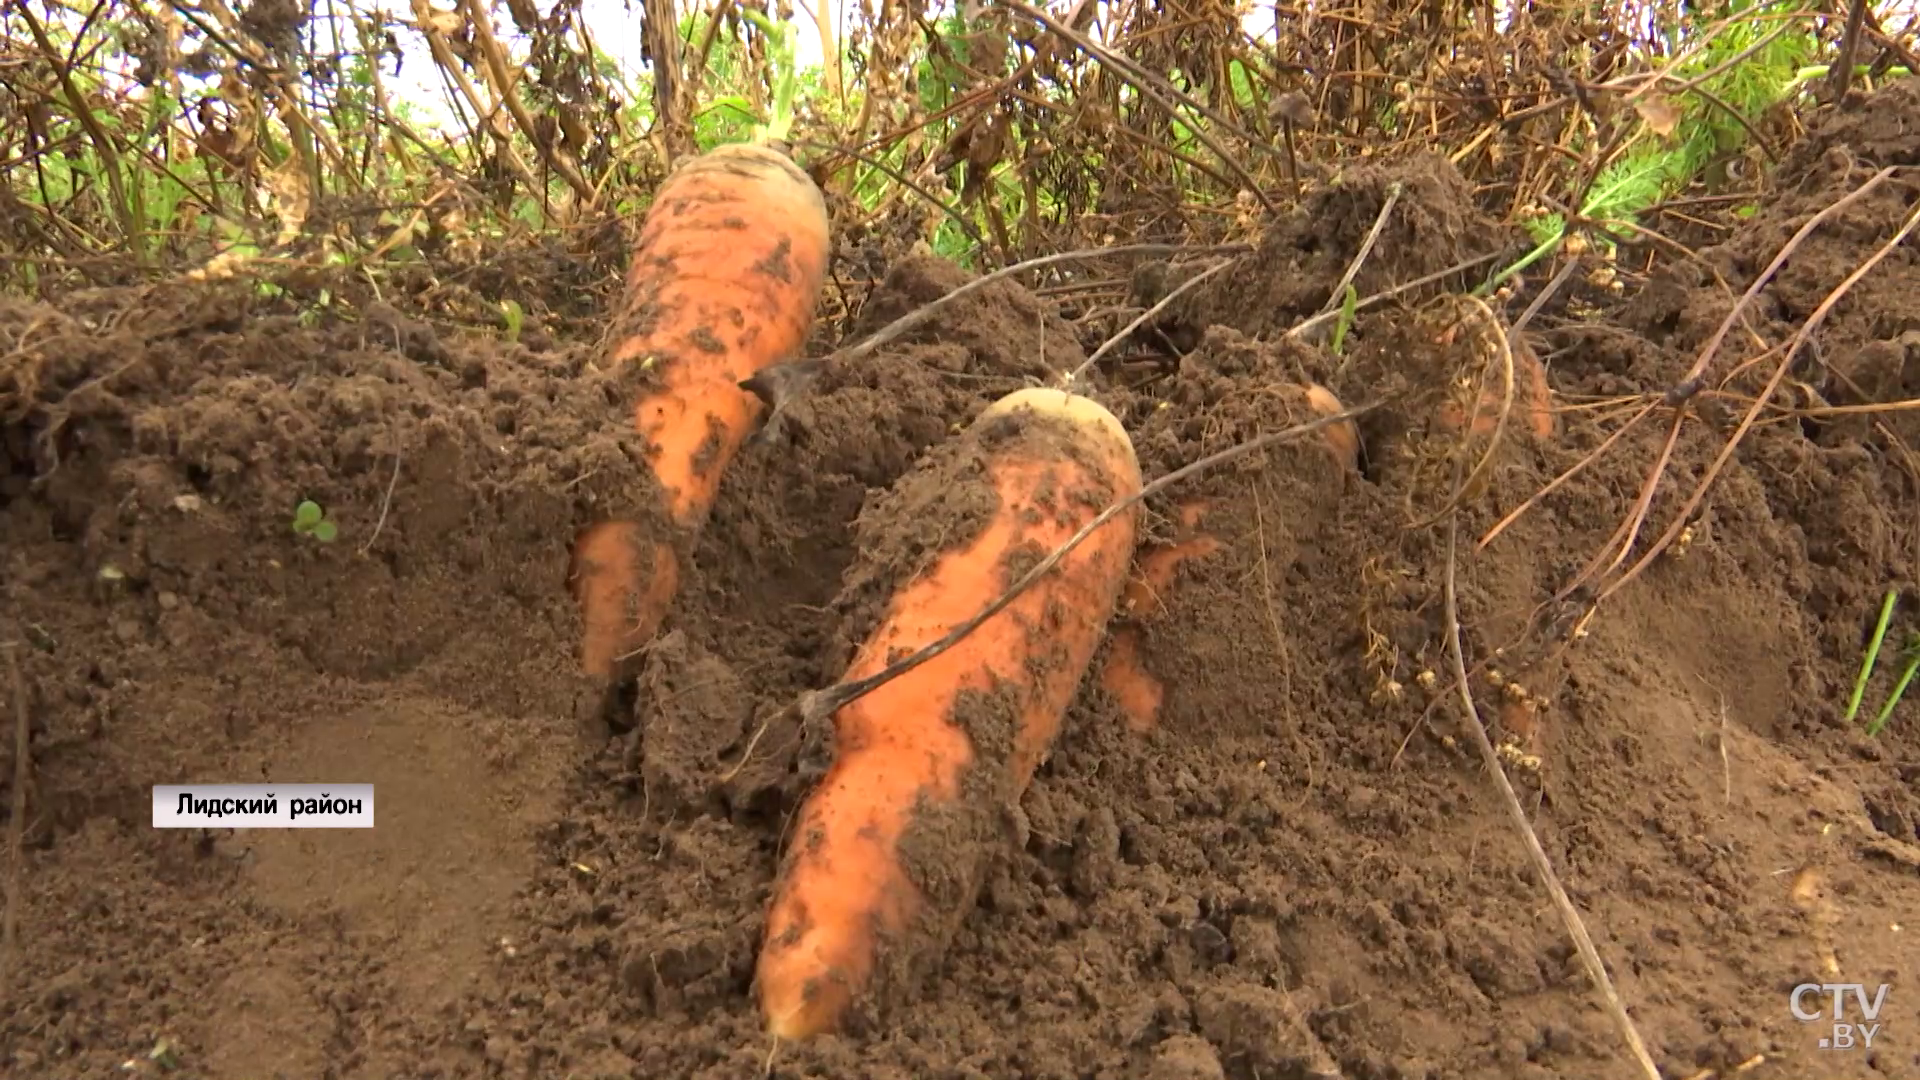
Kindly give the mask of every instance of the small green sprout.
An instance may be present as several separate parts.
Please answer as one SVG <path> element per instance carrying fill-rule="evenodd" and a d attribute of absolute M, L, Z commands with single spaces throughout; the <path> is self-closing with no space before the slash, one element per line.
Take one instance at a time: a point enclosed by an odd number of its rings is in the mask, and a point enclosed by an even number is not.
<path fill-rule="evenodd" d="M 1885 595 L 1875 630 L 1870 640 L 1846 710 L 1845 722 L 1851 725 L 1859 711 L 1866 687 L 1884 642 L 1898 596 L 1898 589 L 1889 589 Z M 1909 685 L 1920 671 L 1920 635 L 1910 635 L 1902 651 L 1904 666 L 1890 696 L 1866 730 L 1867 737 L 1877 736 L 1886 726 Z"/>
<path fill-rule="evenodd" d="M 1339 312 L 1339 317 L 1333 330 L 1330 345 L 1331 352 L 1339 356 L 1343 351 L 1346 336 L 1353 323 L 1357 309 L 1358 295 L 1356 287 L 1349 282 L 1346 288 L 1344 297 Z"/>
<path fill-rule="evenodd" d="M 293 529 L 296 534 L 308 535 L 320 543 L 331 543 L 337 538 L 337 527 L 334 522 L 325 518 L 324 511 L 316 502 L 307 499 L 298 505 L 294 516 Z"/>

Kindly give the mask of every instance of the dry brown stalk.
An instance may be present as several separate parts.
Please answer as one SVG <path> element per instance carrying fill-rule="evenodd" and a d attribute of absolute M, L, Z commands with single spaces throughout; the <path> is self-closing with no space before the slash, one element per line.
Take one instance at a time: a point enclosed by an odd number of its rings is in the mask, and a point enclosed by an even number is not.
<path fill-rule="evenodd" d="M 1444 598 L 1448 651 L 1454 680 L 1467 724 L 1486 768 L 1500 792 L 1507 815 L 1524 842 L 1528 857 L 1539 875 L 1568 934 L 1572 938 L 1587 973 L 1641 1073 L 1650 1080 L 1662 1080 L 1660 1072 L 1607 973 L 1606 967 L 1579 913 L 1561 883 L 1510 782 L 1474 703 L 1463 651 L 1457 601 L 1457 516 L 1449 519 Z"/>
<path fill-rule="evenodd" d="M 1875 266 L 1907 239 L 1920 224 L 1920 208 L 1916 208 L 1893 237 L 1880 247 L 1828 294 L 1805 322 L 1788 346 L 1768 381 L 1682 507 L 1675 515 L 1667 530 L 1636 563 L 1600 593 L 1597 603 L 1622 588 L 1671 545 L 1687 523 L 1767 402 L 1778 389 L 1794 358 L 1838 302 Z"/>
<path fill-rule="evenodd" d="M 541 153 L 546 161 L 590 208 L 595 198 L 595 190 L 580 173 L 570 155 L 552 139 L 542 138 L 538 127 L 515 91 L 504 54 L 493 32 L 491 16 L 476 0 L 460 0 L 480 53 L 485 62 L 483 72 L 496 99 L 503 104 L 530 143 Z"/>

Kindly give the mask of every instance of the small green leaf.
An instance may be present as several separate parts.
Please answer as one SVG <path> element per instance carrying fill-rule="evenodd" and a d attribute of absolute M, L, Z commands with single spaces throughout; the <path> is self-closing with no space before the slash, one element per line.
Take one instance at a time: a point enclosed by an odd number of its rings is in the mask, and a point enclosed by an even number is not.
<path fill-rule="evenodd" d="M 1346 336 L 1353 323 L 1357 308 L 1358 295 L 1355 286 L 1350 283 L 1346 288 L 1337 322 L 1333 331 L 1330 349 L 1336 356 L 1342 353 Z"/>
<path fill-rule="evenodd" d="M 312 534 L 315 540 L 321 543 L 331 543 L 337 538 L 337 527 L 334 522 L 323 520 L 313 527 Z"/>
<path fill-rule="evenodd" d="M 524 312 L 521 306 L 516 301 L 510 299 L 500 302 L 504 319 L 507 341 L 517 341 L 524 322 Z"/>
<path fill-rule="evenodd" d="M 296 531 L 306 532 L 314 530 L 322 522 L 324 515 L 322 508 L 315 502 L 308 500 L 302 502 L 297 506 L 294 518 L 294 527 Z"/>

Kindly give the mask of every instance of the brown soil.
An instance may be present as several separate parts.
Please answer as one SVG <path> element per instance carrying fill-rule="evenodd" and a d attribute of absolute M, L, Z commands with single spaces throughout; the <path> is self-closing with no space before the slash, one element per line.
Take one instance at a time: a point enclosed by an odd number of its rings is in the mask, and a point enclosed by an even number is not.
<path fill-rule="evenodd" d="M 32 739 L 17 945 L 0 990 L 0 1073 L 23 1078 L 155 1074 L 162 1040 L 182 1077 L 555 1077 L 1346 1078 L 1621 1077 L 1632 1072 L 1464 729 L 1445 675 L 1446 525 L 1424 526 L 1480 452 L 1431 422 L 1493 339 L 1476 307 L 1458 300 L 1380 309 L 1357 322 L 1345 358 L 1278 334 L 1324 304 L 1395 178 L 1406 188 L 1359 287 L 1363 293 L 1516 244 L 1478 216 L 1444 163 L 1418 158 L 1359 171 L 1271 229 L 1253 268 L 1195 291 L 1196 350 L 1108 400 L 1135 434 L 1148 477 L 1308 416 L 1293 385 L 1319 380 L 1350 404 L 1391 399 L 1364 419 L 1365 475 L 1345 471 L 1314 442 L 1283 445 L 1197 479 L 1149 505 L 1149 540 L 1174 536 L 1177 500 L 1209 498 L 1203 529 L 1223 542 L 1127 624 L 1166 695 L 1156 727 L 1139 735 L 1093 678 L 1019 808 L 1024 841 L 1000 852 L 943 959 L 854 1036 L 772 1047 L 753 1008 L 751 973 L 788 817 L 831 756 L 831 739 L 778 719 L 782 705 L 838 677 L 866 595 L 896 567 L 853 568 L 861 509 L 995 396 L 1085 357 L 1076 330 L 1018 287 L 989 288 L 865 363 L 829 370 L 778 432 L 737 459 L 663 637 L 647 656 L 628 711 L 608 722 L 572 667 L 577 619 L 564 587 L 570 538 L 641 488 L 618 394 L 591 373 L 593 327 L 572 313 L 514 345 L 432 324 L 416 292 L 315 312 L 237 285 L 118 290 L 0 307 L 0 581 L 24 691 L 9 691 L 0 773 L 10 804 L 16 705 Z M 1538 833 L 1667 1076 L 1920 1078 L 1920 725 L 1909 706 L 1873 741 L 1840 714 L 1882 591 L 1917 578 L 1913 413 L 1770 419 L 1747 432 L 1687 538 L 1582 622 L 1560 593 L 1621 522 L 1667 431 L 1658 411 L 1480 551 L 1477 538 L 1631 415 L 1615 404 L 1567 410 L 1552 441 L 1510 430 L 1460 512 L 1459 596 L 1472 682 Z M 1597 288 L 1553 303 L 1526 332 L 1562 405 L 1667 391 L 1779 244 L 1878 164 L 1920 160 L 1920 96 L 1906 84 L 1807 140 L 1758 214 L 1727 242 L 1615 304 Z M 1903 248 L 1839 304 L 1783 391 L 1836 404 L 1916 396 L 1919 268 Z M 378 784 L 380 824 L 372 831 L 196 833 L 150 828 L 152 784 L 257 780 Z M 1750 312 L 1753 331 L 1779 342 L 1905 218 L 1920 187 L 1896 177 L 1811 239 Z M 1892 982 L 1873 1050 L 1822 1050 L 1787 998 L 1801 981 Z M 1633 557 L 1659 536 L 1740 420 L 1743 400 L 1701 393 Z M 857 335 L 962 281 L 944 263 L 906 258 L 859 313 Z M 302 497 L 326 506 L 340 539 L 319 546 L 288 527 Z M 1760 350 L 1737 330 L 1708 385 Z M 1728 389 L 1757 386 L 1773 357 Z"/>

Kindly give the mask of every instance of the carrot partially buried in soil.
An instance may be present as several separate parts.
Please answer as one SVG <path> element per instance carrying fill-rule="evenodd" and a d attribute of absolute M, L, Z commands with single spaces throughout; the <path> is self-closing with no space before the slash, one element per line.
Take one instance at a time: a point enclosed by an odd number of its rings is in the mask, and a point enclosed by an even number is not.
<path fill-rule="evenodd" d="M 1553 410 L 1550 387 L 1544 366 L 1522 337 L 1509 334 L 1514 383 L 1513 419 L 1520 422 L 1535 437 L 1543 440 L 1552 438 L 1558 430 L 1557 414 Z M 1503 389 L 1500 379 L 1491 379 L 1476 396 L 1471 421 L 1466 420 L 1463 402 L 1449 399 L 1441 403 L 1437 418 L 1443 430 L 1457 434 L 1465 429 L 1475 436 L 1491 436 L 1501 424 Z M 1450 330 L 1442 339 L 1442 344 L 1451 344 L 1456 338 Z"/>
<path fill-rule="evenodd" d="M 585 623 L 581 662 L 590 675 L 611 676 L 619 659 L 651 639 L 678 587 L 679 568 L 668 533 L 698 528 L 710 510 L 726 467 L 759 420 L 762 404 L 739 384 L 805 347 L 829 255 L 829 220 L 823 197 L 814 182 L 781 151 L 755 144 L 723 145 L 682 165 L 659 189 L 643 224 L 627 274 L 625 300 L 606 362 L 615 369 L 632 366 L 642 381 L 631 420 L 646 443 L 644 455 L 660 488 L 660 514 L 656 520 L 601 522 L 576 539 L 571 580 Z"/>
<path fill-rule="evenodd" d="M 1112 642 L 1100 674 L 1101 685 L 1115 699 L 1133 731 L 1144 734 L 1155 726 L 1166 694 L 1163 682 L 1149 670 L 1145 657 L 1145 627 L 1167 610 L 1167 599 L 1175 586 L 1180 568 L 1186 563 L 1213 555 L 1225 546 L 1219 538 L 1203 529 L 1203 519 L 1212 506 L 1206 499 L 1196 499 L 1179 504 L 1175 511 L 1175 534 L 1170 541 L 1142 549 L 1124 591 L 1119 611 L 1124 620 L 1112 630 Z M 1357 427 L 1348 419 L 1330 426 L 1323 431 L 1323 444 L 1338 465 L 1349 471 L 1358 472 L 1360 443 Z M 1312 383 L 1303 388 L 1306 405 L 1321 416 L 1333 416 L 1345 411 L 1342 404 L 1327 388 Z"/>
<path fill-rule="evenodd" d="M 951 646 L 835 712 L 835 761 L 802 808 L 771 906 L 757 976 L 759 999 L 770 1032 L 784 1039 L 804 1038 L 840 1028 L 850 1006 L 891 979 L 914 976 L 941 949 L 972 903 L 986 858 L 1005 834 L 1003 822 L 1049 751 L 1113 613 L 1134 551 L 1138 510 L 1131 506 L 1100 525 L 1025 591 Z M 1107 509 L 1140 493 L 1141 473 L 1130 438 L 1112 414 L 1089 399 L 1051 388 L 1015 392 L 988 407 L 962 435 L 897 483 L 894 499 L 862 522 L 871 536 L 939 537 L 933 555 L 904 540 L 891 553 L 869 548 L 851 580 L 869 579 L 894 558 L 916 561 L 842 678 L 842 686 L 876 675 L 903 657 L 943 638 L 1003 597 L 1008 588 Z"/>
<path fill-rule="evenodd" d="M 1170 593 L 1182 563 L 1214 554 L 1224 546 L 1218 537 L 1198 530 L 1209 505 L 1204 499 L 1181 504 L 1175 512 L 1179 531 L 1174 540 L 1142 552 L 1123 593 L 1121 608 L 1129 621 L 1114 628 L 1111 645 L 1101 672 L 1101 685 L 1116 700 L 1133 730 L 1141 734 L 1154 727 L 1166 692 L 1162 681 L 1147 668 L 1143 654 L 1145 623 L 1166 610 L 1165 597 Z"/>

